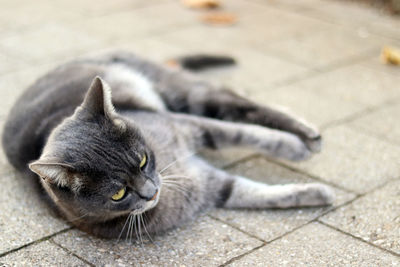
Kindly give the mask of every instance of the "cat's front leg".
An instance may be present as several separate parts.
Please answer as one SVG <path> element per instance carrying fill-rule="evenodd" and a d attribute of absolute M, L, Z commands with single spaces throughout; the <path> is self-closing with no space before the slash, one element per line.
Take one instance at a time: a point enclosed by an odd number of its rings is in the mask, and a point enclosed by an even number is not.
<path fill-rule="evenodd" d="M 282 158 L 295 161 L 304 160 L 310 157 L 312 153 L 303 141 L 296 135 L 286 132 L 272 129 L 252 124 L 236 123 L 205 118 L 185 115 L 181 114 L 170 115 L 176 123 L 187 138 L 186 142 L 194 144 L 196 150 L 200 149 L 204 147 L 215 149 L 234 146 L 252 148 L 265 155 Z"/>

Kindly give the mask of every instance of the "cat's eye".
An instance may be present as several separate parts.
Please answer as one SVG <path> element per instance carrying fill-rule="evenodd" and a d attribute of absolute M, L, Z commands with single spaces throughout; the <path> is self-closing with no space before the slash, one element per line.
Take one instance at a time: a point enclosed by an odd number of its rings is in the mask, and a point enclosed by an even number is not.
<path fill-rule="evenodd" d="M 139 166 L 141 170 L 142 169 L 145 167 L 145 166 L 147 162 L 147 158 L 146 154 L 144 154 L 141 161 Z"/>
<path fill-rule="evenodd" d="M 113 199 L 111 200 L 117 201 L 121 200 L 125 195 L 126 191 L 126 188 L 125 187 L 121 189 L 115 194 L 111 197 Z"/>

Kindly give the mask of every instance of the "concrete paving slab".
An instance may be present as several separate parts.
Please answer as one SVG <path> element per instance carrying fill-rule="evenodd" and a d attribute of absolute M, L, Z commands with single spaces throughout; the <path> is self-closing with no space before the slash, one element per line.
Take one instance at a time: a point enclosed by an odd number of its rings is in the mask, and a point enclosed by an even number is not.
<path fill-rule="evenodd" d="M 6 50 L 12 55 L 18 55 L 19 58 L 23 58 L 32 63 L 47 63 L 58 60 L 65 59 L 70 59 L 75 56 L 77 52 L 92 50 L 101 47 L 102 35 L 95 37 L 89 36 L 84 32 L 71 27 L 57 23 L 54 23 L 41 25 L 30 31 L 24 32 L 20 34 L 3 38 L 0 38 L 0 47 Z"/>
<path fill-rule="evenodd" d="M 344 4 L 340 1 L 321 1 L 317 4 L 313 5 L 309 5 L 307 9 L 302 10 L 302 14 L 316 18 L 317 18 L 350 28 L 353 28 L 361 32 L 371 32 L 383 36 L 400 40 L 400 19 L 396 16 L 391 16 L 386 13 L 377 11 L 379 10 L 372 8 L 357 1 L 351 2 L 347 2 Z"/>
<path fill-rule="evenodd" d="M 344 101 L 350 101 L 356 104 L 363 104 L 368 106 L 375 107 L 390 101 L 394 101 L 396 99 L 400 99 L 398 88 L 393 85 L 400 84 L 400 76 L 396 76 L 377 71 L 367 68 L 360 64 L 355 65 L 351 65 L 329 72 L 325 73 L 297 83 L 299 86 L 312 89 L 319 93 L 323 98 L 335 98 Z M 376 53 L 380 53 L 378 49 Z"/>
<path fill-rule="evenodd" d="M 1 174 L 0 179 L 2 186 L 2 194 L 0 194 L 0 254 L 55 233 L 68 227 L 64 222 L 51 215 L 48 207 L 44 204 L 44 200 L 39 198 L 39 194 L 35 189 L 34 182 L 27 177 L 23 177 L 15 173 Z"/>
<path fill-rule="evenodd" d="M 297 168 L 299 168 L 326 181 L 336 184 L 344 188 L 360 193 L 365 193 L 392 179 L 400 177 L 400 165 L 397 163 L 400 158 L 400 149 L 388 143 L 362 133 L 356 131 L 344 126 L 339 126 L 323 131 L 324 145 L 323 151 L 309 160 L 301 163 L 287 163 Z"/>
<path fill-rule="evenodd" d="M 179 28 L 189 26 L 198 21 L 197 18 L 192 13 L 193 11 L 184 8 L 178 5 L 171 5 L 167 3 L 163 3 L 148 7 L 130 10 L 114 13 L 108 15 L 91 18 L 80 23 L 71 26 L 77 31 L 81 31 L 86 35 L 93 38 L 99 38 L 108 42 L 112 42 L 117 39 L 130 40 L 158 35 Z"/>
<path fill-rule="evenodd" d="M 266 42 L 261 46 L 257 46 L 260 50 L 266 52 L 270 51 L 293 62 L 313 68 L 318 69 L 337 64 L 349 59 L 362 55 L 374 49 L 380 48 L 386 41 L 379 37 L 366 33 L 347 29 L 339 26 L 331 25 L 327 25 L 322 29 L 307 33 L 297 34 L 286 39 L 275 42 Z"/>
<path fill-rule="evenodd" d="M 400 67 L 395 65 L 387 64 L 384 63 L 381 58 L 381 53 L 375 53 L 377 54 L 373 57 L 360 63 L 362 66 L 373 70 L 376 71 L 391 75 L 398 76 L 400 75 Z M 384 44 L 390 47 L 400 48 L 400 42 L 392 42 Z"/>
<path fill-rule="evenodd" d="M 253 253 L 246 256 L 227 266 L 399 266 L 400 262 L 399 258 L 353 238 L 318 223 L 312 223 L 257 250 Z"/>
<path fill-rule="evenodd" d="M 5 153 L 2 147 L 2 145 L 0 145 L 0 175 L 2 174 L 6 174 L 11 172 L 14 170 L 12 166 L 8 162 L 7 157 L 6 159 Z M 4 118 L 0 119 L 0 141 L 2 136 L 3 131 L 3 127 L 5 122 Z"/>
<path fill-rule="evenodd" d="M 230 26 L 221 26 L 217 27 L 203 24 L 199 21 L 193 25 L 199 28 L 199 31 L 192 28 L 184 29 L 180 31 L 176 31 L 174 38 L 182 42 L 200 43 L 204 45 L 217 44 L 221 44 L 225 48 L 236 47 L 247 48 L 252 47 L 256 44 L 261 44 L 270 41 L 284 39 L 299 33 L 310 32 L 323 28 L 327 24 L 319 20 L 293 13 L 285 12 L 275 8 L 271 8 L 266 5 L 251 5 L 247 2 L 232 8 L 232 3 L 240 3 L 240 1 L 235 1 L 231 3 L 227 2 L 228 9 L 238 9 L 232 13 L 237 15 L 237 23 Z M 212 40 L 212 42 L 207 42 L 207 40 Z"/>
<path fill-rule="evenodd" d="M 57 5 L 54 1 L 42 0 L 38 0 L 34 2 L 23 0 L 17 0 L 13 1 L 2 1 L 1 5 L 0 16 L 4 22 L 0 24 L 2 36 L 17 36 L 30 30 L 34 30 L 44 24 L 58 22 L 64 22 L 69 23 L 80 20 L 85 17 L 78 12 L 76 12 L 77 8 L 73 10 L 67 10 Z"/>
<path fill-rule="evenodd" d="M 58 64 L 54 63 L 49 63 L 51 64 L 35 65 L 30 64 L 29 68 L 6 74 L 0 76 L 0 98 L 2 102 L 0 106 L 0 118 L 4 120 L 6 116 L 17 99 L 33 82 L 48 71 L 54 68 Z"/>
<path fill-rule="evenodd" d="M 356 120 L 349 125 L 362 132 L 369 133 L 381 139 L 389 141 L 400 145 L 400 126 L 398 123 L 400 111 L 400 103 L 393 105 L 385 106 L 367 115 L 363 116 Z"/>
<path fill-rule="evenodd" d="M 76 230 L 71 231 L 58 235 L 53 238 L 54 242 L 71 251 L 95 265 L 110 266 L 115 266 L 117 265 L 126 266 L 216 266 L 222 264 L 228 259 L 238 256 L 262 244 L 259 240 L 252 238 L 233 228 L 223 223 L 214 220 L 206 216 L 202 216 L 193 222 L 173 231 L 169 232 L 163 236 L 154 237 L 154 243 L 146 242 L 142 245 L 137 243 L 131 244 L 127 241 L 121 240 L 116 244 L 116 240 L 103 240 L 88 236 Z"/>
<path fill-rule="evenodd" d="M 163 4 L 167 2 L 173 3 L 173 0 L 149 0 L 145 1 L 137 0 L 125 0 L 103 1 L 97 1 L 94 5 L 93 1 L 87 0 L 83 0 L 79 2 L 79 9 L 76 8 L 76 4 L 70 1 L 66 0 L 57 0 L 57 6 L 63 9 L 76 12 L 87 18 L 105 15 L 122 11 L 131 10 L 138 8 L 146 7 L 158 4 Z M 54 1 L 44 0 L 50 3 Z"/>
<path fill-rule="evenodd" d="M 321 221 L 356 236 L 361 238 L 366 241 L 396 253 L 400 256 L 400 243 L 399 239 L 400 233 L 400 181 L 398 180 L 387 184 L 382 188 L 353 202 L 349 205 L 342 207 L 335 211 L 321 218 Z"/>
<path fill-rule="evenodd" d="M 321 97 L 317 89 L 304 86 L 300 83 L 296 83 L 290 86 L 280 87 L 272 90 L 256 91 L 248 97 L 261 104 L 275 105 L 284 110 L 303 118 L 316 126 L 323 127 L 333 122 L 338 121 L 363 111 L 367 108 L 367 105 L 358 103 L 335 96 L 329 97 Z"/>
<path fill-rule="evenodd" d="M 0 258 L 0 266 L 90 266 L 83 261 L 74 256 L 63 249 L 52 243 L 48 241 L 45 241 L 40 243 L 32 245 L 12 253 Z"/>
<path fill-rule="evenodd" d="M 8 53 L 4 51 L 1 51 L 0 54 L 0 63 L 1 61 L 0 68 L 0 75 L 4 73 L 5 73 L 17 70 L 23 68 L 29 67 L 29 65 L 26 61 Z"/>
<path fill-rule="evenodd" d="M 322 4 L 323 0 L 300 0 L 293 2 L 295 1 L 287 0 L 271 0 L 267 1 L 261 0 L 251 0 L 254 2 L 265 5 L 266 6 L 283 9 L 283 10 L 295 12 L 302 14 L 304 11 L 313 6 Z"/>
<path fill-rule="evenodd" d="M 231 210 L 219 209 L 211 212 L 211 215 L 246 232 L 258 237 L 266 241 L 270 241 L 289 232 L 298 227 L 314 219 L 332 207 L 322 207 L 320 208 L 310 208 L 279 210 Z M 262 158 L 256 158 L 238 164 L 228 170 L 229 172 L 241 175 L 262 182 L 269 184 L 304 183 L 317 182 L 306 176 L 296 173 L 285 168 L 269 162 Z M 337 197 L 334 206 L 339 205 L 350 200 L 356 196 L 354 194 L 348 193 L 335 189 Z"/>

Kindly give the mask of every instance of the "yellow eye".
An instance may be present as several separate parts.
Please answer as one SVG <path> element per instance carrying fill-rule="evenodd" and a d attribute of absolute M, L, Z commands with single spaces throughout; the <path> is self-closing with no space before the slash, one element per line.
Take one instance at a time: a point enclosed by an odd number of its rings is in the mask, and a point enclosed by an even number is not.
<path fill-rule="evenodd" d="M 126 192 L 126 188 L 124 187 L 115 194 L 112 197 L 113 200 L 116 201 L 121 200 L 124 196 Z"/>
<path fill-rule="evenodd" d="M 139 168 L 143 168 L 145 165 L 147 161 L 147 159 L 146 154 L 144 154 L 141 161 L 139 166 L 141 167 Z"/>

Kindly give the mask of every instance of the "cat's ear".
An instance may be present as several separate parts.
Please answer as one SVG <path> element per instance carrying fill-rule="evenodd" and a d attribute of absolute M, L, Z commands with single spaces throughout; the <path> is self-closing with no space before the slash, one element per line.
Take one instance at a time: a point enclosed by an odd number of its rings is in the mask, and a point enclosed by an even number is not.
<path fill-rule="evenodd" d="M 73 167 L 67 164 L 59 163 L 55 160 L 45 159 L 40 159 L 36 161 L 29 164 L 29 168 L 47 182 L 61 186 L 66 186 L 70 185 L 72 175 Z"/>
<path fill-rule="evenodd" d="M 97 75 L 93 80 L 86 94 L 82 107 L 86 110 L 93 114 L 99 114 L 104 115 L 110 118 L 114 117 L 115 111 L 114 107 L 112 103 L 111 89 L 109 85 L 102 79 Z"/>

